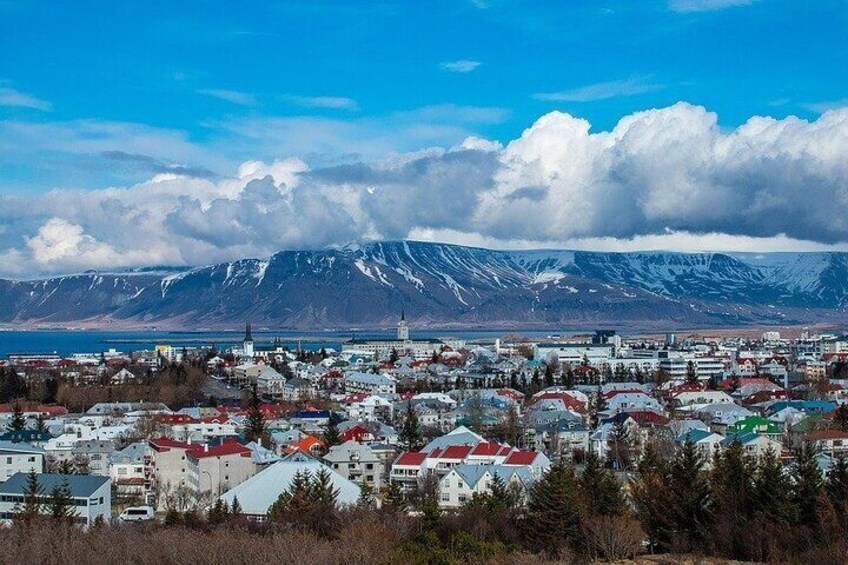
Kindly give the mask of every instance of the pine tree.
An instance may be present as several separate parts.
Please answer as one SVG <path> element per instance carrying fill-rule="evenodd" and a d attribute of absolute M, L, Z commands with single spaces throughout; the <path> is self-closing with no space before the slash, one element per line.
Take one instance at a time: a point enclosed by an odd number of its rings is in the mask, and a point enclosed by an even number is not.
<path fill-rule="evenodd" d="M 555 385 L 554 376 L 554 369 L 552 363 L 547 363 L 545 366 L 545 387 L 552 387 Z"/>
<path fill-rule="evenodd" d="M 20 431 L 25 429 L 26 425 L 26 418 L 24 417 L 20 403 L 16 401 L 13 406 L 13 414 L 10 422 L 8 428 L 13 431 Z"/>
<path fill-rule="evenodd" d="M 420 425 L 417 414 L 412 406 L 411 401 L 408 401 L 404 419 L 402 423 L 398 439 L 402 448 L 407 451 L 414 451 L 420 448 L 423 442 L 423 438 Z"/>
<path fill-rule="evenodd" d="M 580 526 L 580 518 L 578 508 L 578 486 L 573 467 L 560 463 L 551 466 L 548 472 L 531 486 L 523 526 L 524 536 L 530 550 L 536 552 L 547 552 L 553 555 L 559 554 L 566 548 L 576 543 Z"/>
<path fill-rule="evenodd" d="M 48 504 L 49 513 L 52 519 L 59 523 L 68 523 L 72 522 L 74 514 L 73 507 L 73 498 L 71 490 L 67 480 L 64 480 L 61 485 L 54 486 L 51 492 Z"/>
<path fill-rule="evenodd" d="M 848 431 L 848 404 L 840 404 L 832 414 L 832 421 L 834 426 L 838 429 L 842 431 Z"/>
<path fill-rule="evenodd" d="M 661 455 L 652 441 L 647 441 L 643 449 L 637 465 L 637 470 L 640 475 L 644 475 L 650 473 L 654 473 L 660 475 L 664 475 L 668 467 L 667 462 Z"/>
<path fill-rule="evenodd" d="M 608 458 L 614 465 L 617 470 L 627 469 L 631 464 L 632 443 L 631 432 L 624 419 L 620 418 L 616 418 L 613 424 L 612 430 L 608 440 Z"/>
<path fill-rule="evenodd" d="M 362 484 L 360 487 L 360 493 L 359 497 L 357 501 L 357 505 L 361 508 L 369 510 L 374 508 L 375 503 L 376 499 L 375 497 L 374 490 L 369 484 Z"/>
<path fill-rule="evenodd" d="M 46 421 L 43 415 L 39 414 L 36 420 L 36 430 L 42 433 L 46 433 L 48 431 L 47 428 Z"/>
<path fill-rule="evenodd" d="M 227 521 L 228 517 L 228 511 L 226 503 L 220 498 L 218 498 L 213 506 L 208 510 L 207 519 L 208 523 L 212 525 L 219 525 Z"/>
<path fill-rule="evenodd" d="M 687 364 L 686 373 L 686 384 L 695 385 L 699 383 L 695 366 L 693 361 L 689 360 Z"/>
<path fill-rule="evenodd" d="M 834 462 L 833 466 L 828 472 L 825 484 L 825 491 L 833 506 L 839 520 L 844 528 L 848 523 L 848 460 L 844 455 L 840 455 Z"/>
<path fill-rule="evenodd" d="M 57 473 L 65 475 L 70 475 L 77 474 L 76 469 L 72 462 L 68 459 L 64 459 L 60 461 L 57 467 Z"/>
<path fill-rule="evenodd" d="M 792 502 L 796 512 L 796 526 L 806 526 L 815 531 L 819 525 L 818 520 L 819 498 L 822 493 L 823 483 L 820 471 L 815 457 L 816 453 L 814 448 L 808 444 L 802 444 L 794 453 L 794 464 L 792 472 L 793 490 Z"/>
<path fill-rule="evenodd" d="M 625 508 L 625 502 L 621 486 L 610 470 L 604 467 L 594 450 L 590 450 L 587 456 L 584 469 L 580 476 L 579 482 L 581 490 L 581 497 L 586 507 L 587 514 L 592 514 L 604 516 L 610 516 L 617 515 L 623 512 Z"/>
<path fill-rule="evenodd" d="M 27 524 L 38 518 L 42 514 L 44 491 L 43 486 L 41 485 L 37 474 L 32 470 L 27 476 L 23 491 L 23 499 L 22 503 L 17 503 L 13 511 L 20 520 Z"/>
<path fill-rule="evenodd" d="M 263 414 L 261 410 L 261 402 L 258 396 L 256 385 L 253 385 L 247 416 L 245 428 L 245 436 L 248 441 L 259 441 L 263 436 L 266 430 L 266 425 Z"/>
<path fill-rule="evenodd" d="M 407 504 L 401 485 L 396 481 L 390 481 L 383 500 L 383 504 L 382 508 L 388 511 L 401 512 L 405 513 L 407 509 Z"/>
<path fill-rule="evenodd" d="M 682 541 L 687 542 L 692 546 L 702 541 L 708 522 L 709 485 L 703 470 L 704 462 L 703 458 L 692 443 L 687 441 L 677 453 L 670 464 L 668 478 L 669 500 L 669 511 Z"/>
<path fill-rule="evenodd" d="M 647 535 L 650 553 L 657 551 L 664 552 L 670 548 L 675 526 L 670 509 L 671 495 L 668 485 L 667 465 L 652 465 L 656 460 L 652 459 L 642 459 L 646 463 L 642 468 L 638 477 L 630 484 L 630 491 L 637 517 Z"/>
<path fill-rule="evenodd" d="M 341 436 L 336 419 L 331 412 L 328 422 L 321 439 L 324 446 L 325 452 L 328 452 L 331 447 L 341 443 Z"/>
<path fill-rule="evenodd" d="M 242 513 L 242 508 L 239 502 L 237 497 L 234 497 L 230 508 L 229 514 L 234 517 L 239 517 Z"/>
<path fill-rule="evenodd" d="M 753 500 L 753 512 L 759 520 L 785 526 L 793 522 L 791 496 L 792 486 L 789 478 L 785 472 L 774 450 L 770 449 L 761 456 L 758 462 L 754 479 Z"/>
<path fill-rule="evenodd" d="M 716 456 L 710 479 L 710 494 L 712 519 L 714 524 L 713 543 L 717 545 L 725 556 L 736 559 L 747 559 L 747 548 L 745 537 L 752 514 L 754 495 L 754 479 L 752 466 L 747 459 L 741 443 L 736 439 L 721 453 Z"/>
<path fill-rule="evenodd" d="M 334 507 L 336 503 L 339 492 L 339 490 L 334 488 L 332 484 L 332 475 L 328 469 L 322 467 L 313 477 L 310 483 L 309 496 L 310 500 L 326 505 Z"/>

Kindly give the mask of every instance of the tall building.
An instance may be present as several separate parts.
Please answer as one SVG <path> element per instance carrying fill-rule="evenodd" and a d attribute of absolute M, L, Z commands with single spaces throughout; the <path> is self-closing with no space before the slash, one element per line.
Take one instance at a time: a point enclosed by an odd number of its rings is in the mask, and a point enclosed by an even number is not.
<path fill-rule="evenodd" d="M 254 357 L 254 342 L 251 333 L 251 325 L 249 321 L 246 325 L 246 330 L 245 337 L 243 341 L 243 355 L 246 357 Z"/>
<path fill-rule="evenodd" d="M 400 320 L 397 325 L 397 337 L 398 341 L 409 341 L 409 329 L 405 319 L 405 311 L 402 311 L 402 315 Z"/>

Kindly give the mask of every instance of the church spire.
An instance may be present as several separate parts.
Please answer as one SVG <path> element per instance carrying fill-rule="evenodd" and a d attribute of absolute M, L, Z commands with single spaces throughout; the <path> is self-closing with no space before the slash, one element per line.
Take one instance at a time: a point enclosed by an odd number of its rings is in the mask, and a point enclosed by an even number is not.
<path fill-rule="evenodd" d="M 246 342 L 250 341 L 251 342 L 253 341 L 251 333 L 251 323 L 247 321 L 245 328 L 245 336 L 244 341 Z"/>

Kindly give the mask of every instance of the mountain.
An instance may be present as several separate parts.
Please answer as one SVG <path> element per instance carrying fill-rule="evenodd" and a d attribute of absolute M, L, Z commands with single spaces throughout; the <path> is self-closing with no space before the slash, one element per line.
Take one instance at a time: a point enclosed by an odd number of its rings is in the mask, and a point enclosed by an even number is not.
<path fill-rule="evenodd" d="M 434 243 L 398 241 L 315 251 L 282 251 L 266 259 L 248 259 L 185 270 L 160 267 L 113 273 L 92 272 L 37 280 L 0 280 L 0 324 L 7 326 L 107 326 L 114 327 L 233 328 L 245 321 L 274 328 L 383 327 L 392 325 L 403 309 L 417 326 L 546 327 L 632 326 L 666 328 L 845 321 L 848 301 L 848 253 L 796 253 L 750 254 L 640 252 L 624 253 L 543 250 L 533 251 L 500 251 Z"/>

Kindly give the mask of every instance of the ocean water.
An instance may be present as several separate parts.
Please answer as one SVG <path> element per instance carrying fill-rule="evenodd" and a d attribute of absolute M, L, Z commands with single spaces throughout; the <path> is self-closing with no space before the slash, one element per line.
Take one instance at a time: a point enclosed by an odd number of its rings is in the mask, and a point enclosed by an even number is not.
<path fill-rule="evenodd" d="M 128 331 L 70 330 L 33 330 L 29 331 L 0 331 L 0 357 L 15 353 L 56 353 L 61 356 L 68 356 L 73 353 L 100 353 L 111 348 L 125 352 L 154 348 L 158 344 L 192 347 L 215 345 L 220 351 L 242 343 L 243 331 L 220 332 Z M 277 332 L 253 331 L 253 338 L 257 345 L 271 345 L 275 338 L 280 338 L 285 346 L 294 349 L 300 343 L 303 348 L 310 349 L 329 348 L 340 349 L 342 343 L 354 336 L 359 339 L 389 338 L 395 336 L 395 330 L 375 331 L 348 331 L 308 332 L 281 331 Z M 413 328 L 410 332 L 411 339 L 424 339 L 446 337 L 454 337 L 467 340 L 492 340 L 505 335 L 518 333 L 529 336 L 545 336 L 554 332 L 514 332 L 503 330 L 479 330 L 459 331 L 417 330 Z"/>

